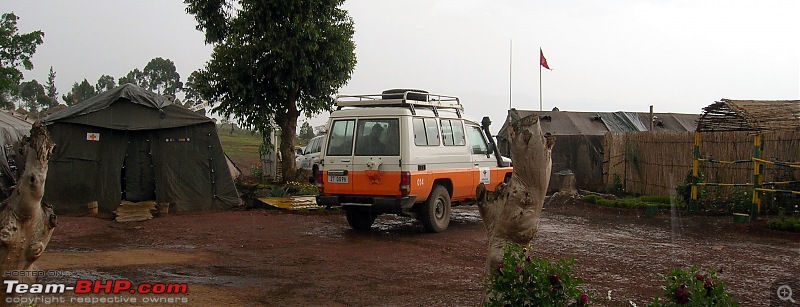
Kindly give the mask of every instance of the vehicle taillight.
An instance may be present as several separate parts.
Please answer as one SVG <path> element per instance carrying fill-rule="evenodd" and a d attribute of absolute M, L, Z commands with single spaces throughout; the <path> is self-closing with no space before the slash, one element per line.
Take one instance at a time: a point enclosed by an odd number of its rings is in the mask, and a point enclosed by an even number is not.
<path fill-rule="evenodd" d="M 401 195 L 408 195 L 410 192 L 411 175 L 410 172 L 406 171 L 402 171 L 401 174 L 399 189 L 400 189 Z"/>
<path fill-rule="evenodd" d="M 323 175 L 323 171 L 318 171 L 316 174 L 315 179 L 315 183 L 317 187 L 319 194 L 323 194 L 324 192 Z"/>

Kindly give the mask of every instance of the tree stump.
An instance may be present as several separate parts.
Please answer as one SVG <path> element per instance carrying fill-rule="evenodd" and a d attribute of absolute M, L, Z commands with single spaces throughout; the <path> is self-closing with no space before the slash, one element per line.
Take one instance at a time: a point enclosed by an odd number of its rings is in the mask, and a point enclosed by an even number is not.
<path fill-rule="evenodd" d="M 35 267 L 33 263 L 41 256 L 50 240 L 53 230 L 56 225 L 56 217 L 51 207 L 42 203 L 48 164 L 54 145 L 44 127 L 38 122 L 32 126 L 30 137 L 24 140 L 19 152 L 24 162 L 22 171 L 17 185 L 12 191 L 11 195 L 0 204 L 0 260 L 0 267 L 3 273 L 3 280 L 17 280 L 21 283 L 31 283 L 36 281 Z M 5 302 L 6 297 L 12 295 L 0 290 L 0 301 Z"/>
<path fill-rule="evenodd" d="M 543 136 L 540 126 L 538 113 L 520 118 L 516 110 L 511 109 L 507 119 L 514 171 L 509 182 L 498 185 L 495 191 L 488 191 L 482 183 L 476 188 L 477 202 L 483 222 L 488 232 L 488 251 L 485 272 L 486 279 L 495 274 L 504 254 L 503 247 L 508 243 L 527 244 L 531 241 L 538 230 L 539 219 L 550 178 L 552 164 L 551 151 L 556 138 L 548 134 Z"/>

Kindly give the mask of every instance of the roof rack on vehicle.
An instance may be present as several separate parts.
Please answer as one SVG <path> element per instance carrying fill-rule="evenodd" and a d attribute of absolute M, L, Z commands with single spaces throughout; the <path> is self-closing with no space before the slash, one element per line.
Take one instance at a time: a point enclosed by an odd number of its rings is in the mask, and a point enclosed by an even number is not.
<path fill-rule="evenodd" d="M 341 109 L 344 107 L 408 107 L 411 111 L 416 116 L 415 107 L 431 108 L 438 117 L 438 109 L 443 108 L 450 109 L 454 109 L 460 118 L 463 107 L 458 97 L 437 94 L 433 94 L 423 91 L 408 90 L 406 91 L 385 91 L 380 94 L 352 95 L 338 95 L 336 101 L 337 109 Z"/>

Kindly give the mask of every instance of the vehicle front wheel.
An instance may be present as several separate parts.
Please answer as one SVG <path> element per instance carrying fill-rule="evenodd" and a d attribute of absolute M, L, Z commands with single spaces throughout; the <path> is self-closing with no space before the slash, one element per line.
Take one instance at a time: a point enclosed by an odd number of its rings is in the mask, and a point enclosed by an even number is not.
<path fill-rule="evenodd" d="M 354 230 L 361 231 L 369 231 L 372 225 L 377 217 L 377 214 L 372 213 L 368 210 L 364 210 L 364 208 L 346 208 L 346 214 L 347 220 L 349 224 Z"/>
<path fill-rule="evenodd" d="M 449 224 L 451 213 L 451 204 L 449 192 L 443 186 L 437 185 L 421 208 L 419 215 L 419 220 L 429 232 L 433 232 L 437 233 L 446 230 Z"/>

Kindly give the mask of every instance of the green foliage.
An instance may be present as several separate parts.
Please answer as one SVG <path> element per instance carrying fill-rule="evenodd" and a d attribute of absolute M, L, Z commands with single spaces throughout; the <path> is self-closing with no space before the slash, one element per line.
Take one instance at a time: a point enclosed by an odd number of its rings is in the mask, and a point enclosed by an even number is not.
<path fill-rule="evenodd" d="M 263 169 L 261 163 L 257 163 L 259 164 L 254 165 L 252 169 L 252 176 L 257 179 L 259 180 L 259 182 L 263 180 Z"/>
<path fill-rule="evenodd" d="M 298 138 L 301 142 L 303 144 L 308 144 L 308 143 L 311 139 L 315 137 L 314 131 L 310 124 L 307 121 L 302 124 Z"/>
<path fill-rule="evenodd" d="M 294 171 L 294 140 L 299 112 L 312 116 L 332 109 L 334 102 L 333 95 L 349 80 L 356 63 L 353 22 L 347 12 L 340 8 L 344 0 L 325 1 L 321 0 L 285 0 L 267 1 L 245 0 L 184 0 L 188 4 L 187 12 L 195 16 L 198 23 L 197 29 L 206 32 L 206 42 L 215 44 L 211 59 L 198 72 L 193 86 L 205 100 L 219 102 L 213 111 L 227 118 L 233 116 L 241 127 L 261 131 L 263 143 L 270 144 L 269 136 L 276 126 L 281 130 L 281 149 L 284 173 L 290 179 Z"/>
<path fill-rule="evenodd" d="M 749 213 L 752 205 L 752 196 L 750 188 L 742 187 L 708 187 L 698 200 L 700 209 L 706 213 L 718 214 L 737 213 Z"/>
<path fill-rule="evenodd" d="M 765 214 L 777 214 L 791 212 L 795 212 L 800 213 L 800 195 L 785 193 L 761 193 L 762 204 L 762 208 Z M 773 175 L 774 181 L 787 181 L 791 182 L 790 184 L 770 186 L 765 186 L 768 188 L 772 188 L 786 190 L 800 191 L 800 182 L 798 184 L 796 175 L 798 171 L 794 168 L 782 167 L 771 167 Z"/>
<path fill-rule="evenodd" d="M 107 75 L 102 75 L 98 80 L 96 85 L 95 86 L 96 92 L 99 93 L 106 92 L 104 91 L 110 90 L 116 87 L 116 83 L 115 82 L 114 77 Z"/>
<path fill-rule="evenodd" d="M 488 299 L 485 306 L 589 306 L 589 296 L 578 288 L 584 281 L 580 278 L 574 277 L 572 271 L 574 264 L 574 259 L 563 259 L 556 263 L 552 263 L 529 254 L 530 248 L 515 244 L 507 244 L 504 248 L 503 262 L 495 274 L 491 275 L 485 286 L 489 292 Z"/>
<path fill-rule="evenodd" d="M 270 197 L 283 197 L 287 196 L 289 191 L 289 187 L 287 186 L 275 186 L 271 188 Z"/>
<path fill-rule="evenodd" d="M 783 216 L 778 218 L 767 220 L 767 227 L 774 230 L 777 230 L 793 232 L 800 232 L 800 218 Z"/>
<path fill-rule="evenodd" d="M 183 88 L 183 84 L 180 80 L 180 75 L 177 71 L 174 62 L 168 59 L 164 59 L 160 57 L 156 57 L 149 62 L 144 68 L 143 73 L 143 77 L 145 81 L 144 87 L 159 94 L 175 96 L 177 92 Z"/>
<path fill-rule="evenodd" d="M 46 108 L 50 106 L 48 102 L 44 87 L 36 80 L 34 80 L 27 82 L 23 82 L 20 84 L 19 95 L 27 109 L 32 115 L 38 114 L 40 103 L 44 104 L 41 106 Z"/>
<path fill-rule="evenodd" d="M 68 106 L 72 106 L 96 95 L 95 87 L 89 83 L 85 78 L 81 83 L 75 82 L 70 92 L 62 96 L 62 98 Z"/>
<path fill-rule="evenodd" d="M 287 182 L 288 194 L 293 195 L 318 195 L 318 190 L 316 185 L 308 183 L 303 183 L 292 181 Z"/>
<path fill-rule="evenodd" d="M 691 199 L 691 189 L 693 177 L 692 175 L 693 171 L 690 167 L 685 177 L 684 181 L 678 184 L 675 189 L 677 194 L 681 199 L 685 203 L 689 203 Z M 698 172 L 698 183 L 704 182 L 704 177 L 702 172 Z M 698 187 L 698 197 L 704 193 L 704 187 Z"/>
<path fill-rule="evenodd" d="M 196 79 L 198 76 L 198 72 L 196 71 L 191 73 L 184 84 L 183 88 L 185 105 L 188 108 L 198 105 L 202 105 L 206 103 L 205 102 L 198 91 L 196 84 Z"/>
<path fill-rule="evenodd" d="M 618 174 L 614 174 L 612 178 L 612 183 L 608 186 L 606 188 L 606 192 L 612 194 L 619 194 L 623 192 L 624 192 L 620 177 Z"/>
<path fill-rule="evenodd" d="M 55 83 L 56 74 L 51 65 L 48 76 L 48 80 L 46 84 L 46 94 L 51 100 L 57 104 L 58 96 L 58 92 Z"/>
<path fill-rule="evenodd" d="M 4 108 L 8 109 L 13 108 L 11 97 L 17 94 L 23 75 L 19 68 L 30 70 L 34 67 L 31 59 L 36 50 L 37 46 L 42 44 L 44 34 L 41 30 L 23 34 L 19 34 L 17 24 L 19 18 L 13 13 L 4 13 L 0 19 L 0 108 Z"/>
<path fill-rule="evenodd" d="M 657 298 L 648 306 L 654 307 L 669 306 L 737 306 L 738 303 L 732 299 L 731 295 L 727 293 L 725 289 L 726 283 L 716 277 L 716 273 L 714 271 L 703 273 L 693 266 L 688 269 L 678 268 L 672 269 L 670 273 L 664 277 L 664 284 L 662 288 L 664 291 L 664 300 Z"/>
<path fill-rule="evenodd" d="M 628 197 L 617 199 L 606 199 L 598 195 L 589 194 L 581 198 L 585 202 L 592 204 L 610 207 L 632 209 L 644 209 L 650 204 L 654 204 L 661 208 L 671 208 L 672 204 L 669 196 L 650 196 Z M 681 208 L 686 205 L 677 202 L 675 205 Z"/>
<path fill-rule="evenodd" d="M 128 74 L 124 76 L 119 78 L 119 85 L 123 85 L 129 83 L 145 88 L 147 88 L 147 82 L 143 73 L 143 72 L 138 69 L 139 68 L 135 68 L 128 73 Z"/>

